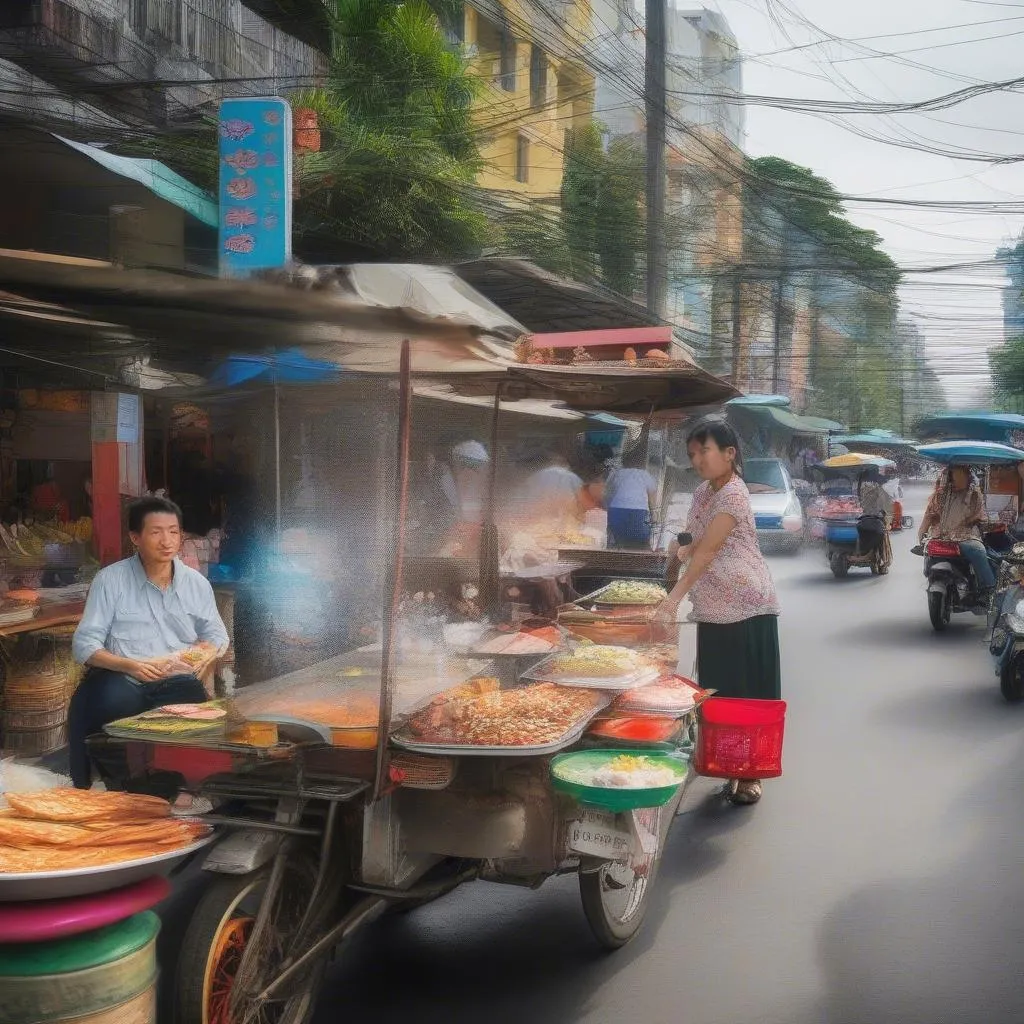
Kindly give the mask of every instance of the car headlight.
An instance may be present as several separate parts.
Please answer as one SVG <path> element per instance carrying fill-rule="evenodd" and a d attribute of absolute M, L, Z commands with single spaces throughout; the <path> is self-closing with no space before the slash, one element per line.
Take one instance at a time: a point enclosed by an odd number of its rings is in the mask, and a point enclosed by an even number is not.
<path fill-rule="evenodd" d="M 1006 615 L 1006 623 L 1008 628 L 1016 634 L 1020 635 L 1024 635 L 1024 619 L 1015 611 Z"/>

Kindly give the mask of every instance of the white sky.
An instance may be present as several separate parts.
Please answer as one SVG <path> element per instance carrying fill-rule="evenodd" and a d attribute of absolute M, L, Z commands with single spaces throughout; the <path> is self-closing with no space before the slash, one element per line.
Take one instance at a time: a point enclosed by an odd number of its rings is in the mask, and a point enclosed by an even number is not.
<path fill-rule="evenodd" d="M 1024 154 L 1024 91 L 989 94 L 937 112 L 888 115 L 844 114 L 845 127 L 819 116 L 752 105 L 747 107 L 747 151 L 751 156 L 778 155 L 808 167 L 832 181 L 843 194 L 910 200 L 992 202 L 1021 201 L 1020 213 L 917 209 L 848 203 L 851 220 L 882 235 L 887 252 L 905 269 L 987 259 L 1024 229 L 1024 162 L 998 166 L 917 151 L 859 137 L 853 129 L 892 139 L 1003 155 Z M 719 8 L 731 24 L 744 56 L 744 90 L 749 94 L 836 100 L 915 102 L 975 84 L 1024 75 L 1024 0 L 777 0 L 720 0 Z M 909 275 L 902 293 L 904 313 L 912 314 L 925 330 L 930 356 L 953 402 L 970 403 L 987 377 L 986 349 L 1002 340 L 1000 294 L 1004 279 L 995 267 L 933 275 Z M 789 52 L 776 52 L 829 37 L 863 40 L 858 44 L 834 41 Z M 818 26 L 818 31 L 800 23 L 801 16 Z"/>

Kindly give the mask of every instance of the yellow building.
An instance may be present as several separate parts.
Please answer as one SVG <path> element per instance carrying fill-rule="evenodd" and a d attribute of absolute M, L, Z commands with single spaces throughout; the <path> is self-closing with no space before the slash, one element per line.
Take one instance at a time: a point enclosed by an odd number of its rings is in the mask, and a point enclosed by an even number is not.
<path fill-rule="evenodd" d="M 591 34 L 590 0 L 572 0 L 545 8 L 544 1 L 525 7 L 513 0 L 480 0 L 479 5 L 465 8 L 462 42 L 484 84 L 476 109 L 476 122 L 481 132 L 480 152 L 486 164 L 477 181 L 486 189 L 507 194 L 507 199 L 558 200 L 562 182 L 566 132 L 589 121 L 593 113 L 595 78 L 584 61 Z"/>

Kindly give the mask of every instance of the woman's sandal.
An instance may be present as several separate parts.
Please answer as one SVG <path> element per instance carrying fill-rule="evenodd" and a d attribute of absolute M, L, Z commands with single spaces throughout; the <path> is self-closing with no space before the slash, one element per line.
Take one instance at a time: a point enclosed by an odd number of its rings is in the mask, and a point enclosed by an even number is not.
<path fill-rule="evenodd" d="M 756 804 L 762 797 L 762 784 L 760 780 L 739 780 L 729 794 L 729 798 L 732 803 L 739 805 L 749 805 Z"/>

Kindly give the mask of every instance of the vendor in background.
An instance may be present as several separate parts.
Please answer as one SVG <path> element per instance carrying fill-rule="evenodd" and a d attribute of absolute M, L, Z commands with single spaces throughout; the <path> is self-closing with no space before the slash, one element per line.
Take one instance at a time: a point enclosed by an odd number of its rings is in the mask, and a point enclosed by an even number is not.
<path fill-rule="evenodd" d="M 759 548 L 750 497 L 743 479 L 739 441 L 732 427 L 722 420 L 699 421 L 689 434 L 687 445 L 692 465 L 704 482 L 695 491 L 686 526 L 693 543 L 677 549 L 677 559 L 686 566 L 656 614 L 660 622 L 676 623 L 680 602 L 689 594 L 697 627 L 698 681 L 702 687 L 716 690 L 723 697 L 776 700 L 781 696 L 781 673 L 777 622 L 779 607 L 770 571 Z M 734 803 L 751 804 L 760 800 L 762 789 L 760 780 L 731 780 L 726 793 Z"/>
<path fill-rule="evenodd" d="M 47 470 L 46 477 L 42 482 L 34 486 L 32 490 L 31 501 L 32 512 L 41 519 L 55 519 L 63 523 L 70 521 L 70 512 L 69 505 L 62 493 L 59 486 L 54 478 L 51 470 Z"/>
<path fill-rule="evenodd" d="M 453 521 L 478 523 L 482 521 L 484 501 L 487 488 L 487 470 L 490 460 L 486 447 L 478 441 L 470 440 L 455 445 L 450 449 L 447 464 L 441 466 L 440 477 L 441 491 L 449 506 L 449 513 Z"/>
<path fill-rule="evenodd" d="M 73 639 L 73 655 L 88 670 L 70 702 L 68 719 L 71 777 L 76 788 L 90 788 L 92 775 L 85 739 L 111 722 L 168 704 L 202 702 L 209 699 L 200 678 L 203 666 L 188 667 L 175 661 L 174 654 L 201 643 L 211 650 L 207 667 L 228 645 L 228 634 L 218 613 L 211 585 L 201 574 L 183 565 L 177 557 L 182 543 L 181 510 L 165 498 L 151 497 L 135 501 L 128 510 L 129 533 L 137 554 L 100 570 L 91 586 L 83 617 Z"/>
<path fill-rule="evenodd" d="M 617 548 L 649 548 L 652 528 L 652 511 L 657 500 L 657 483 L 646 468 L 647 460 L 646 446 L 637 445 L 624 455 L 622 467 L 611 471 L 605 486 L 605 500 L 608 511 L 608 529 L 610 546 Z"/>
<path fill-rule="evenodd" d="M 533 514 L 549 514 L 558 517 L 574 515 L 578 495 L 583 486 L 583 480 L 571 469 L 567 458 L 558 449 L 547 449 L 533 460 L 533 470 L 523 484 L 523 497 Z"/>

